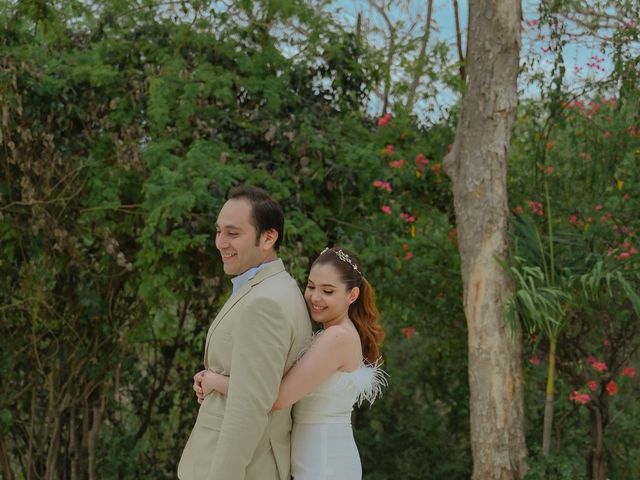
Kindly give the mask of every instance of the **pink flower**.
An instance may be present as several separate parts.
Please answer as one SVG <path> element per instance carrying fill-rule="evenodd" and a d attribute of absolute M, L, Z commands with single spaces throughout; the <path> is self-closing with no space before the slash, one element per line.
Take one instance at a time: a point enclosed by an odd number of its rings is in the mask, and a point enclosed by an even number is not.
<path fill-rule="evenodd" d="M 415 164 L 418 171 L 423 172 L 425 168 L 425 166 L 429 164 L 430 161 L 421 153 L 420 153 L 416 155 L 415 160 Z"/>
<path fill-rule="evenodd" d="M 570 215 L 569 218 L 569 223 L 573 225 L 578 225 L 578 219 L 577 215 Z"/>
<path fill-rule="evenodd" d="M 405 338 L 408 339 L 412 338 L 416 332 L 416 329 L 413 327 L 405 327 L 400 330 Z"/>
<path fill-rule="evenodd" d="M 590 355 L 586 358 L 586 362 L 590 364 L 591 366 L 596 360 L 596 358 Z"/>
<path fill-rule="evenodd" d="M 407 261 L 411 260 L 413 257 L 413 252 L 409 251 L 407 251 L 404 256 L 404 259 Z"/>
<path fill-rule="evenodd" d="M 544 214 L 544 206 L 541 202 L 533 201 L 529 201 L 528 204 L 531 209 L 533 214 L 539 216 L 543 216 Z"/>
<path fill-rule="evenodd" d="M 635 377 L 636 375 L 636 369 L 632 367 L 626 367 L 622 369 L 621 375 L 627 377 Z"/>
<path fill-rule="evenodd" d="M 412 215 L 406 212 L 404 212 L 400 214 L 400 218 L 404 219 L 405 220 L 409 223 L 411 223 L 415 222 L 416 218 Z"/>
<path fill-rule="evenodd" d="M 392 155 L 393 154 L 395 150 L 393 145 L 391 144 L 387 144 L 385 148 L 385 154 L 390 155 Z"/>
<path fill-rule="evenodd" d="M 372 184 L 373 186 L 382 190 L 386 190 L 387 192 L 391 192 L 392 190 L 391 184 L 389 182 L 385 182 L 380 180 L 375 180 Z"/>
<path fill-rule="evenodd" d="M 605 362 L 599 361 L 593 361 L 595 362 L 591 363 L 592 368 L 593 368 L 598 371 L 603 371 L 607 370 L 607 366 Z"/>
<path fill-rule="evenodd" d="M 618 391 L 618 387 L 614 380 L 610 380 L 605 387 L 607 391 L 610 396 L 615 396 Z"/>
<path fill-rule="evenodd" d="M 405 160 L 404 159 L 400 159 L 398 160 L 392 161 L 388 163 L 389 166 L 393 168 L 400 168 L 404 166 L 405 162 Z"/>
<path fill-rule="evenodd" d="M 384 205 L 381 207 L 381 211 L 386 214 L 389 215 L 392 213 L 392 207 L 388 205 Z"/>
<path fill-rule="evenodd" d="M 625 260 L 629 259 L 631 255 L 630 252 L 623 252 L 616 256 L 617 259 L 621 260 Z"/>
<path fill-rule="evenodd" d="M 570 394 L 569 399 L 573 401 L 574 401 L 583 405 L 589 402 L 590 400 L 590 396 L 589 394 L 580 392 L 576 390 L 575 390 Z"/>
<path fill-rule="evenodd" d="M 537 356 L 533 356 L 529 359 L 529 363 L 533 365 L 539 365 L 541 362 L 540 358 Z"/>
<path fill-rule="evenodd" d="M 379 118 L 377 122 L 378 126 L 382 127 L 386 125 L 390 122 L 392 118 L 392 114 L 390 113 L 386 113 L 386 114 Z"/>
<path fill-rule="evenodd" d="M 603 343 L 604 346 L 609 346 L 610 344 L 609 340 L 607 339 L 603 339 L 602 343 Z"/>
<path fill-rule="evenodd" d="M 544 173 L 549 176 L 553 174 L 554 170 L 554 167 L 552 166 L 548 166 L 544 168 Z"/>
<path fill-rule="evenodd" d="M 539 20 L 535 19 L 531 20 L 530 20 L 527 22 L 528 26 L 537 26 L 539 24 Z"/>
<path fill-rule="evenodd" d="M 594 207 L 596 211 L 602 210 L 605 207 L 601 204 L 596 204 L 598 205 L 594 205 L 596 206 Z"/>
<path fill-rule="evenodd" d="M 592 380 L 588 382 L 588 388 L 592 391 L 596 391 L 598 387 L 598 383 L 597 382 Z"/>

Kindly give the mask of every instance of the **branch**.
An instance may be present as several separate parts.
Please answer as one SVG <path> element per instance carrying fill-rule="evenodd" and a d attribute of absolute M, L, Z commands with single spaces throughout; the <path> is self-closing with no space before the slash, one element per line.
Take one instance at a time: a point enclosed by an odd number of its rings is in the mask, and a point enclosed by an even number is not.
<path fill-rule="evenodd" d="M 424 34 L 421 40 L 420 50 L 416 64 L 416 70 L 411 84 L 409 88 L 407 100 L 405 107 L 407 111 L 411 111 L 415 101 L 415 96 L 417 88 L 421 79 L 426 61 L 426 48 L 430 37 L 432 14 L 433 0 L 428 0 L 426 21 Z"/>

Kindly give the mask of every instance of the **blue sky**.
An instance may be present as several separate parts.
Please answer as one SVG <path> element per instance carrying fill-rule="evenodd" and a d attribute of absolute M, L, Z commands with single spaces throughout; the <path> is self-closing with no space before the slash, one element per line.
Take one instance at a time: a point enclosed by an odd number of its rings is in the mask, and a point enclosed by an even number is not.
<path fill-rule="evenodd" d="M 611 53 L 600 51 L 600 43 L 587 37 L 581 37 L 571 40 L 563 49 L 566 68 L 566 81 L 569 86 L 579 89 L 587 79 L 594 80 L 605 77 L 612 68 Z M 525 0 L 523 4 L 523 24 L 521 57 L 523 61 L 533 62 L 537 71 L 550 72 L 553 65 L 553 56 L 548 50 L 548 30 L 539 30 L 535 23 L 538 18 L 538 9 L 539 1 Z M 433 20 L 436 27 L 432 36 L 433 41 L 438 40 L 444 41 L 451 46 L 452 61 L 455 53 L 455 33 L 452 0 L 434 0 Z M 333 4 L 341 10 L 337 15 L 350 25 L 355 25 L 355 20 L 358 12 L 362 12 L 364 21 L 373 26 L 383 27 L 384 22 L 379 13 L 373 8 L 368 0 L 337 0 Z M 392 20 L 406 26 L 426 16 L 426 0 L 394 0 L 392 9 L 388 13 Z M 526 75 L 521 75 L 521 91 L 528 96 L 538 96 L 539 92 L 534 89 Z M 453 94 L 441 91 L 440 98 L 434 100 L 440 110 L 456 100 Z M 462 28 L 466 33 L 468 1 L 460 0 L 460 21 Z M 378 37 L 377 42 L 383 42 L 382 37 Z"/>

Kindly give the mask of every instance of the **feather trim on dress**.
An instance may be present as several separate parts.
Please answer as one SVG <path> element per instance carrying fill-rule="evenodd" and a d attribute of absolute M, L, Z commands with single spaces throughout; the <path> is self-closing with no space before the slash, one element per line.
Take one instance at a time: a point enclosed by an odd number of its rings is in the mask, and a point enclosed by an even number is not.
<path fill-rule="evenodd" d="M 360 407 L 364 401 L 367 401 L 371 406 L 377 398 L 381 396 L 384 388 L 388 387 L 388 374 L 380 367 L 383 363 L 382 356 L 373 363 L 368 363 L 363 360 L 362 366 L 357 369 L 350 372 L 342 372 L 345 380 L 354 383 L 358 391 L 355 403 Z M 320 329 L 312 334 L 298 354 L 296 360 L 299 361 L 303 355 L 307 352 L 315 340 L 324 330 Z"/>
<path fill-rule="evenodd" d="M 378 358 L 374 363 L 364 363 L 362 367 L 349 373 L 349 378 L 356 383 L 359 390 L 356 403 L 359 407 L 365 401 L 372 405 L 376 399 L 381 396 L 384 388 L 388 387 L 388 374 L 381 367 L 382 363 L 382 358 Z"/>

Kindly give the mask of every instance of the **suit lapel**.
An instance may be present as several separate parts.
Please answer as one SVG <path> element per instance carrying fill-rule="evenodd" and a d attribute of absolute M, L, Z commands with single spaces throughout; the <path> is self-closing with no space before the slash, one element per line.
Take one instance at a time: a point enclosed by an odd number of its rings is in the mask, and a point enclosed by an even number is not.
<path fill-rule="evenodd" d="M 208 350 L 211 338 L 215 330 L 219 325 L 223 319 L 242 298 L 249 293 L 254 286 L 260 283 L 264 280 L 285 270 L 281 259 L 277 259 L 258 271 L 254 277 L 248 281 L 234 294 L 227 300 L 220 311 L 217 315 L 209 328 L 205 345 L 204 362 L 205 368 L 208 368 Z"/>

